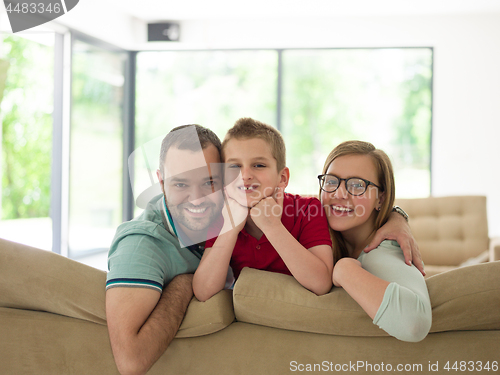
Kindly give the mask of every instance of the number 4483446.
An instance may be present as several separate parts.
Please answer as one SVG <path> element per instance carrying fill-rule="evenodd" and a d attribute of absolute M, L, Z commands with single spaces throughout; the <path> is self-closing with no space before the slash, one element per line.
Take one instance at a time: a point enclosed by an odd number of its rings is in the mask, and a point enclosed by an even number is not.
<path fill-rule="evenodd" d="M 39 14 L 48 13 L 61 13 L 61 7 L 59 3 L 52 4 L 52 3 L 47 4 L 41 3 L 17 3 L 14 7 L 10 1 L 7 5 L 6 10 L 9 13 L 25 13 L 23 14 L 29 13 L 33 14 L 35 13 Z"/>

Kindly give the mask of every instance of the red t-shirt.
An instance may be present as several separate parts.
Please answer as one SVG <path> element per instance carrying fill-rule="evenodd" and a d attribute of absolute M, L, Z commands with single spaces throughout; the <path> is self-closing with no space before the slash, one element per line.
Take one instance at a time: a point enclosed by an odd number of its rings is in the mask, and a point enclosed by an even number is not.
<path fill-rule="evenodd" d="M 328 228 L 328 223 L 323 208 L 320 202 L 317 198 L 308 198 L 285 193 L 281 220 L 284 226 L 306 249 L 320 245 L 325 245 L 332 246 L 331 240 Z M 277 252 L 267 239 L 264 233 L 259 240 L 248 234 L 244 229 L 238 234 L 238 238 L 233 251 L 230 263 L 236 279 L 244 267 L 247 267 L 292 275 Z M 206 241 L 205 248 L 209 248 L 213 246 L 216 238 Z"/>

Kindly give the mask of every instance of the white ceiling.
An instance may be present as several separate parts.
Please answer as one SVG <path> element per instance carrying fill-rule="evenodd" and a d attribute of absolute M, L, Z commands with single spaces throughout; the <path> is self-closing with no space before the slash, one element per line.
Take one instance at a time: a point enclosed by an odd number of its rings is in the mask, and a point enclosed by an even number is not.
<path fill-rule="evenodd" d="M 253 0 L 249 3 L 235 0 L 139 0 L 100 0 L 100 2 L 109 4 L 121 12 L 146 22 L 166 20 L 194 20 L 225 18 L 261 18 L 276 17 L 280 18 L 350 16 L 389 15 L 420 15 L 443 14 L 460 14 L 500 12 L 500 0 L 307 0 Z"/>
<path fill-rule="evenodd" d="M 461 15 L 490 14 L 500 15 L 500 0 L 255 0 L 249 1 L 223 0 L 79 0 L 78 6 L 50 24 L 51 29 L 63 32 L 69 28 L 129 50 L 201 48 L 236 48 L 247 47 L 251 48 L 311 45 L 311 34 L 317 45 L 333 45 L 332 35 L 325 35 L 326 28 L 331 24 L 330 20 L 336 18 L 336 24 L 344 22 L 342 31 L 346 28 L 350 30 L 349 35 L 357 36 L 358 44 L 367 45 L 366 34 L 361 35 L 366 29 L 353 29 L 353 20 L 359 17 L 379 16 L 377 23 L 384 25 L 383 17 L 387 16 L 392 19 L 402 16 Z M 172 43 L 166 42 L 147 43 L 147 22 L 180 21 L 182 30 L 181 42 Z M 8 24 L 7 15 L 0 4 L 0 29 Z M 378 41 L 377 45 L 409 44 L 393 40 L 394 33 L 390 30 L 383 35 L 391 35 L 392 40 L 385 43 Z M 300 21 L 305 21 L 313 30 L 306 35 L 302 35 Z M 335 44 L 342 45 L 346 42 L 345 35 L 340 35 L 343 42 Z M 323 43 L 316 37 L 323 35 Z M 274 39 L 270 39 L 269 35 L 275 35 Z M 328 37 L 328 43 L 324 41 Z"/>

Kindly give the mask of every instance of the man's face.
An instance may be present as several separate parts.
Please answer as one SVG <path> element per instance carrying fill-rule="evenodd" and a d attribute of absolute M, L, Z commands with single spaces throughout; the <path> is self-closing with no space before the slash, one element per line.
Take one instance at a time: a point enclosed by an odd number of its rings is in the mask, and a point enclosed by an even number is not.
<path fill-rule="evenodd" d="M 164 166 L 163 190 L 169 211 L 176 225 L 180 225 L 183 232 L 184 232 L 195 241 L 196 234 L 192 232 L 205 231 L 221 212 L 223 204 L 222 185 L 222 175 L 219 152 L 215 146 L 211 145 L 200 151 L 183 150 L 173 147 L 168 150 Z M 159 173 L 157 177 L 161 180 Z"/>

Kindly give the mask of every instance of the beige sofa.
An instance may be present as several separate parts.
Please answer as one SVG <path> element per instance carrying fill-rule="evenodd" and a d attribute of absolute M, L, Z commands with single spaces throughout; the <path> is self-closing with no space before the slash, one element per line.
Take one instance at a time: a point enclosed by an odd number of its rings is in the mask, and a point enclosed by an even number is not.
<path fill-rule="evenodd" d="M 444 369 L 465 365 L 479 373 L 479 366 L 498 369 L 500 358 L 500 262 L 488 262 L 443 273 L 427 279 L 433 310 L 433 322 L 430 334 L 420 343 L 407 343 L 388 336 L 374 324 L 358 305 L 341 288 L 334 288 L 329 294 L 319 297 L 304 289 L 290 276 L 244 268 L 233 293 L 224 290 L 203 304 L 193 298 L 177 337 L 151 370 L 150 374 L 285 374 L 310 370 L 345 373 L 349 372 L 368 373 L 392 370 L 407 374 L 415 372 L 450 373 Z M 118 374 L 110 347 L 105 317 L 105 273 L 52 253 L 0 239 L 0 374 Z"/>
<path fill-rule="evenodd" d="M 398 199 L 395 203 L 404 208 L 410 217 L 409 223 L 413 234 L 418 243 L 425 266 L 427 277 L 460 267 L 490 261 L 500 260 L 500 238 L 488 239 L 488 229 L 486 196 L 450 196 L 448 197 L 433 197 L 414 199 Z"/>

